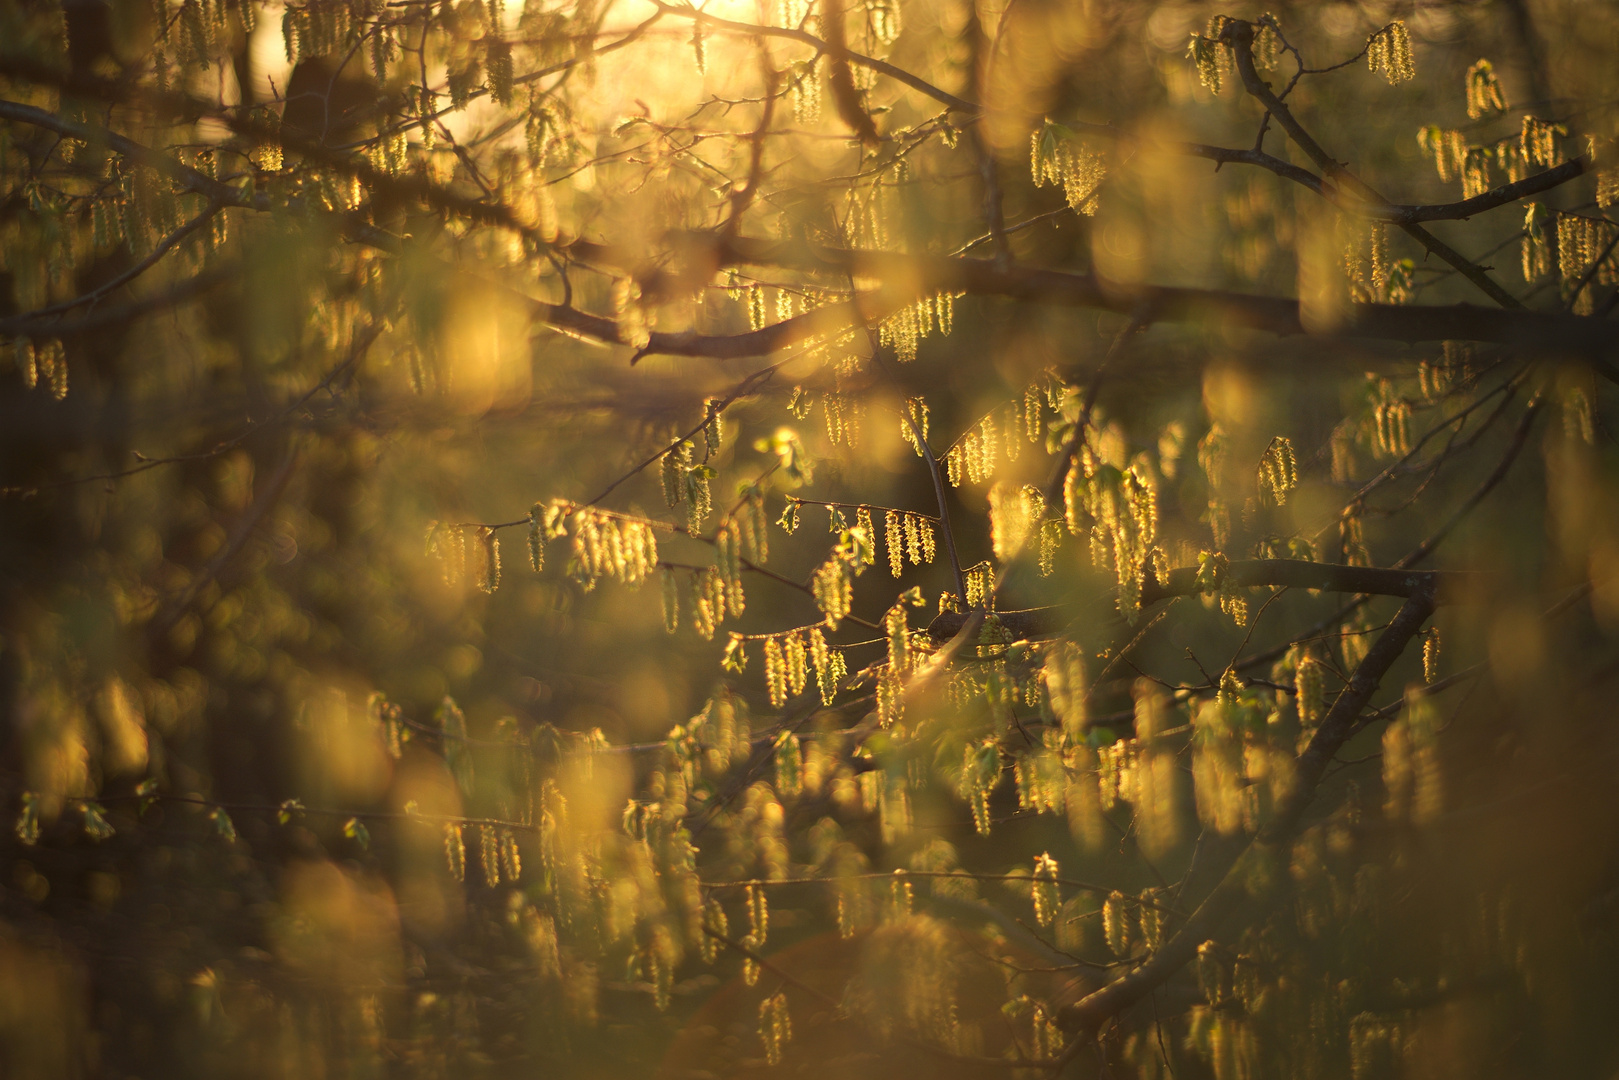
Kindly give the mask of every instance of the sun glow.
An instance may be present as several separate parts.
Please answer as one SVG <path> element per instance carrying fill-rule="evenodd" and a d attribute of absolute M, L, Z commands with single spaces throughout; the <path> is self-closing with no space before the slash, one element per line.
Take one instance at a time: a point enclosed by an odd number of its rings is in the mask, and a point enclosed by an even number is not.
<path fill-rule="evenodd" d="M 678 15 L 667 14 L 645 30 L 635 49 L 606 51 L 658 13 L 653 4 L 637 4 L 625 10 L 626 22 L 619 32 L 605 31 L 597 43 L 595 96 L 604 114 L 675 121 L 716 96 L 733 100 L 757 95 L 764 84 L 757 46 L 749 40 Z M 718 19 L 751 24 L 770 22 L 754 0 L 711 0 L 702 11 Z"/>

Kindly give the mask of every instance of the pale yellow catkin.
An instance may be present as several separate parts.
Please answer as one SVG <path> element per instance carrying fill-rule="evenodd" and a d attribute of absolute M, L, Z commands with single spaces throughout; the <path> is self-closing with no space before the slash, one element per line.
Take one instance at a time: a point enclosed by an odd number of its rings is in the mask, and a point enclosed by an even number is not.
<path fill-rule="evenodd" d="M 1366 55 L 1369 69 L 1374 72 L 1381 72 L 1391 85 L 1416 78 L 1408 29 L 1403 21 L 1396 20 L 1375 33 L 1368 42 Z"/>

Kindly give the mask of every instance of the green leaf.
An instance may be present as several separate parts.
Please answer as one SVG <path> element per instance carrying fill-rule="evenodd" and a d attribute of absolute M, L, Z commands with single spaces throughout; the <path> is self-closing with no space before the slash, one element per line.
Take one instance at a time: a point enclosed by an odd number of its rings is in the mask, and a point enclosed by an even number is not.
<path fill-rule="evenodd" d="M 454 700 L 446 694 L 434 714 L 443 734 L 443 751 L 446 762 L 462 793 L 468 796 L 473 795 L 475 778 L 473 757 L 466 741 L 467 733 L 464 714 Z"/>
<path fill-rule="evenodd" d="M 747 662 L 747 656 L 745 648 L 745 641 L 740 635 L 732 633 L 726 647 L 721 663 L 722 669 L 735 673 L 740 674 L 745 670 Z"/>
<path fill-rule="evenodd" d="M 216 807 L 209 813 L 208 818 L 213 827 L 216 834 L 228 843 L 235 843 L 237 839 L 237 833 L 230 817 L 223 807 Z"/>
<path fill-rule="evenodd" d="M 21 809 L 14 827 L 15 833 L 24 844 L 32 846 L 37 843 L 40 833 L 39 803 L 40 799 L 37 793 L 25 792 L 21 796 Z"/>
<path fill-rule="evenodd" d="M 93 841 L 100 842 L 114 836 L 117 830 L 106 820 L 104 808 L 95 802 L 85 802 L 82 809 L 84 833 Z"/>
<path fill-rule="evenodd" d="M 354 841 L 363 850 L 369 848 L 369 832 L 364 823 L 358 817 L 351 817 L 343 825 L 343 835 L 347 838 Z"/>

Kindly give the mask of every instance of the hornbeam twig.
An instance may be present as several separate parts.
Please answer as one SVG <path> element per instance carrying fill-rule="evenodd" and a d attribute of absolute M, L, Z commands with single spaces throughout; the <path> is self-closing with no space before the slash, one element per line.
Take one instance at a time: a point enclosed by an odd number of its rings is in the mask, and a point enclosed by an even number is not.
<path fill-rule="evenodd" d="M 1619 383 L 1619 372 L 1606 358 L 1619 349 L 1612 327 L 1599 318 L 1455 305 L 1447 306 L 1353 305 L 1332 328 L 1305 327 L 1298 300 L 1217 290 L 1121 283 L 1090 274 L 998 265 L 989 260 L 814 247 L 797 242 L 688 233 L 672 237 L 675 249 L 699 266 L 756 265 L 908 284 L 907 289 L 877 289 L 746 335 L 655 334 L 640 353 L 719 358 L 755 357 L 794 343 L 841 332 L 863 321 L 878 319 L 922 295 L 948 291 L 1058 305 L 1103 309 L 1128 314 L 1146 304 L 1156 322 L 1202 322 L 1274 333 L 1415 342 L 1449 340 L 1528 345 L 1586 356 L 1606 379 Z M 518 232 L 578 261 L 633 271 L 645 260 L 613 246 L 581 240 L 551 243 L 520 222 L 508 207 L 471 200 L 437 188 L 418 177 L 391 177 L 362 160 L 311 146 L 324 164 L 343 169 L 384 194 L 403 199 L 418 198 L 441 210 Z M 272 209 L 269 197 L 223 184 L 165 155 L 97 125 L 70 120 L 30 105 L 0 99 L 0 119 L 29 124 L 108 148 L 224 205 L 264 212 Z M 616 321 L 561 305 L 532 300 L 532 317 L 567 334 L 625 345 Z M 403 243 L 355 215 L 338 215 L 352 238 L 380 250 L 398 253 Z M 686 292 L 690 282 L 651 273 L 642 285 Z"/>
<path fill-rule="evenodd" d="M 1290 588 L 1407 598 L 1421 594 L 1431 594 L 1436 604 L 1456 602 L 1471 593 L 1476 584 L 1489 578 L 1485 573 L 1461 571 L 1417 571 L 1401 568 L 1378 568 L 1282 559 L 1232 561 L 1225 570 L 1225 581 L 1242 588 Z M 1044 607 L 995 613 L 1003 626 L 1017 638 L 1051 637 L 1057 630 L 1059 607 Z M 1172 598 L 1198 594 L 1197 567 L 1173 569 L 1164 583 L 1149 573 L 1142 586 L 1141 606 Z M 962 613 L 946 612 L 937 616 L 927 629 L 933 639 L 942 641 L 954 635 L 967 619 Z"/>
<path fill-rule="evenodd" d="M 726 242 L 708 233 L 673 237 L 675 250 L 692 263 L 764 266 L 832 277 L 908 283 L 909 299 L 942 291 L 1009 298 L 1026 302 L 1103 309 L 1128 315 L 1146 305 L 1154 322 L 1201 321 L 1280 334 L 1378 338 L 1410 343 L 1440 340 L 1485 341 L 1605 356 L 1619 349 L 1612 327 L 1600 319 L 1466 305 L 1424 306 L 1353 304 L 1333 328 L 1305 327 L 1298 300 L 1228 291 L 1117 282 L 1098 275 L 1019 266 L 1000 268 L 991 260 L 821 247 L 796 241 L 741 237 Z M 707 356 L 716 340 L 693 335 L 671 343 L 676 354 Z M 611 259 L 608 249 L 592 245 L 589 257 Z M 1619 379 L 1610 365 L 1604 364 L 1606 376 Z"/>
<path fill-rule="evenodd" d="M 1554 189 L 1590 171 L 1592 159 L 1582 155 L 1554 167 L 1463 200 L 1433 204 L 1401 204 L 1379 200 L 1345 199 L 1338 186 L 1305 168 L 1258 149 L 1240 149 L 1189 142 L 1157 142 L 1128 135 L 1111 125 L 1072 121 L 1067 125 L 1087 134 L 1124 141 L 1129 140 L 1141 146 L 1210 160 L 1218 165 L 1243 164 L 1257 167 L 1304 186 L 1348 213 L 1400 226 L 1438 220 L 1461 220 Z"/>
<path fill-rule="evenodd" d="M 1220 37 L 1232 48 L 1237 69 L 1246 90 L 1263 104 L 1298 146 L 1311 158 L 1324 174 L 1375 205 L 1387 205 L 1389 201 L 1335 160 L 1303 127 L 1287 106 L 1258 74 L 1252 54 L 1254 24 L 1233 19 L 1227 23 Z M 1402 229 L 1431 252 L 1452 266 L 1503 307 L 1520 309 L 1521 303 L 1475 265 L 1412 220 L 1399 223 Z"/>
<path fill-rule="evenodd" d="M 1059 1022 L 1074 1035 L 1057 1062 L 1059 1070 L 1094 1040 L 1101 1026 L 1152 993 L 1188 964 L 1203 943 L 1223 931 L 1250 898 L 1247 868 L 1267 859 L 1284 858 L 1330 761 L 1355 730 L 1361 713 L 1389 670 L 1433 613 L 1435 601 L 1431 589 L 1413 593 L 1369 650 L 1303 752 L 1295 759 L 1295 784 L 1287 796 L 1278 802 L 1272 819 L 1238 856 L 1229 860 L 1219 884 L 1177 932 L 1141 964 L 1116 981 L 1059 1011 Z"/>

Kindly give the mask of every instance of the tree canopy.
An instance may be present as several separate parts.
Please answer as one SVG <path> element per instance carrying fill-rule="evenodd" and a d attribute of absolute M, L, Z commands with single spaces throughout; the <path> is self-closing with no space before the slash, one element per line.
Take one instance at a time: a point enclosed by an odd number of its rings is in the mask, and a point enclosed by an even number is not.
<path fill-rule="evenodd" d="M 1619 673 L 1619 220 L 1619 8 L 1592 0 L 1219 4 L 1156 0 L 524 0 L 0 0 L 0 475 L 0 1001 L 0 1073 L 18 1077 L 996 1076 L 1169 1078 L 1613 1075 L 1619 904 L 1613 680 Z"/>

